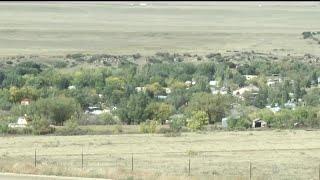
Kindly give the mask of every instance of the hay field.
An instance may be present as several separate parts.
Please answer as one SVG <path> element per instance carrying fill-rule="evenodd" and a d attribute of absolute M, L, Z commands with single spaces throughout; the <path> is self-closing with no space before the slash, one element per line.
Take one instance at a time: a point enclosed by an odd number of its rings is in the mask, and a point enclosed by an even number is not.
<path fill-rule="evenodd" d="M 320 146 L 319 131 L 290 130 L 274 131 L 211 132 L 206 134 L 186 133 L 179 137 L 165 137 L 161 135 L 145 135 L 141 134 L 129 135 L 109 135 L 73 136 L 36 136 L 4 137 L 0 138 L 0 155 L 1 159 L 0 170 L 9 171 L 25 163 L 28 170 L 33 168 L 34 149 L 37 149 L 38 159 L 38 167 L 69 167 L 66 174 L 79 172 L 83 176 L 118 178 L 123 174 L 130 175 L 132 152 L 134 160 L 134 171 L 140 178 L 150 174 L 184 177 L 188 174 L 188 158 L 190 153 L 191 169 L 191 175 L 211 180 L 213 176 L 230 179 L 248 179 L 249 162 L 252 161 L 252 177 L 259 179 L 318 179 L 320 156 Z M 84 170 L 93 174 L 87 175 L 81 170 L 81 159 L 82 147 L 84 154 Z M 114 174 L 105 172 L 111 169 L 119 169 L 113 170 Z M 54 173 L 51 168 L 50 174 L 61 173 L 62 170 Z M 41 173 L 38 169 L 34 174 Z"/>
<path fill-rule="evenodd" d="M 320 27 L 318 21 L 320 17 L 320 5 L 299 6 L 289 5 L 276 6 L 271 4 L 260 7 L 255 4 L 246 3 L 242 5 L 211 5 L 191 6 L 184 3 L 176 3 L 169 6 L 165 5 L 153 4 L 145 6 L 133 5 L 129 2 L 116 4 L 100 3 L 38 3 L 34 2 L 22 3 L 4 3 L 0 4 L 0 55 L 20 55 L 25 54 L 58 55 L 79 52 L 99 53 L 122 54 L 139 52 L 143 54 L 151 54 L 158 51 L 185 52 L 204 54 L 210 52 L 224 52 L 228 50 L 252 50 L 264 52 L 299 54 L 309 53 L 320 55 L 319 45 L 311 41 L 302 39 L 301 32 L 306 31 L 318 31 Z M 277 51 L 273 49 L 282 49 L 282 51 Z"/>

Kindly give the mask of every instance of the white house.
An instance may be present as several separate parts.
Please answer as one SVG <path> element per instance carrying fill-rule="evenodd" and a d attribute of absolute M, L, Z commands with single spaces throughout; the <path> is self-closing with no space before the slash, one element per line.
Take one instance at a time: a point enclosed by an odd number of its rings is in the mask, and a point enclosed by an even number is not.
<path fill-rule="evenodd" d="M 218 85 L 218 81 L 214 81 L 216 80 L 213 81 L 209 81 L 209 85 L 212 86 L 217 86 Z"/>
<path fill-rule="evenodd" d="M 146 92 L 146 87 L 137 87 L 134 89 L 138 92 Z"/>
<path fill-rule="evenodd" d="M 248 86 L 246 86 L 241 88 L 234 91 L 233 92 L 232 94 L 235 96 L 237 96 L 242 97 L 242 96 L 245 92 L 258 91 L 259 91 L 259 88 L 258 87 L 251 84 Z"/>
<path fill-rule="evenodd" d="M 73 85 L 72 85 L 67 88 L 70 90 L 75 89 L 77 88 Z"/>
<path fill-rule="evenodd" d="M 8 127 L 13 128 L 23 128 L 27 126 L 28 122 L 26 116 L 27 115 L 19 117 L 16 123 L 10 123 L 9 122 Z"/>
<path fill-rule="evenodd" d="M 20 105 L 30 105 L 31 101 L 31 100 L 27 98 L 23 98 L 25 99 L 22 99 L 20 103 L 22 104 Z"/>
<path fill-rule="evenodd" d="M 244 75 L 246 79 L 246 80 L 250 80 L 254 78 L 257 78 L 257 75 Z"/>

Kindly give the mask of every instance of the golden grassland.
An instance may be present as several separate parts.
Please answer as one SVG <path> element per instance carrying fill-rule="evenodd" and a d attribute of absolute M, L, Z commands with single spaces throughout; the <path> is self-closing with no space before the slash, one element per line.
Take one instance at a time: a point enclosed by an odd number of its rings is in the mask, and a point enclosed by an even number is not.
<path fill-rule="evenodd" d="M 320 27 L 318 22 L 320 6 L 284 6 L 266 6 L 248 5 L 190 6 L 186 4 L 174 4 L 169 6 L 163 5 L 132 6 L 128 3 L 116 4 L 92 3 L 88 4 L 64 3 L 11 3 L 2 3 L 0 7 L 0 55 L 36 54 L 41 55 L 61 55 L 78 52 L 120 54 L 134 53 L 151 54 L 159 51 L 180 52 L 187 52 L 199 54 L 206 54 L 210 52 L 224 52 L 228 50 L 232 50 L 268 52 L 284 54 L 303 54 L 308 53 L 320 55 L 319 45 L 311 40 L 303 40 L 301 33 L 305 31 L 318 31 Z"/>
<path fill-rule="evenodd" d="M 215 132 L 199 133 L 184 133 L 178 137 L 165 137 L 161 134 L 137 134 L 103 135 L 65 136 L 5 136 L 0 139 L 1 171 L 18 172 L 41 174 L 72 175 L 77 176 L 100 177 L 122 179 L 133 177 L 145 179 L 171 179 L 183 179 L 188 177 L 188 161 L 190 156 L 191 174 L 189 178 L 202 179 L 212 179 L 213 175 L 217 179 L 247 179 L 249 171 L 249 162 L 252 162 L 252 176 L 258 179 L 267 179 L 271 178 L 282 179 L 314 179 L 318 177 L 320 158 L 320 146 L 319 131 L 291 130 L 271 130 L 267 131 Z M 82 148 L 84 155 L 84 170 L 81 169 L 81 158 Z M 37 168 L 34 167 L 34 153 L 37 149 Z M 134 169 L 133 174 L 131 171 L 132 155 L 134 160 Z"/>

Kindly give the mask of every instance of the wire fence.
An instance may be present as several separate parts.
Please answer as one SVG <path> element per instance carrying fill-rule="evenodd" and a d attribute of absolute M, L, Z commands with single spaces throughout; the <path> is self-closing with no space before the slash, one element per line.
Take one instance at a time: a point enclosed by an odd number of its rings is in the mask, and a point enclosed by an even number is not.
<path fill-rule="evenodd" d="M 14 158 L 17 159 L 21 162 L 27 162 L 34 165 L 36 167 L 41 165 L 64 166 L 75 168 L 88 169 L 92 168 L 95 169 L 119 168 L 134 172 L 139 171 L 149 172 L 168 175 L 188 175 L 193 176 L 200 175 L 216 177 L 239 177 L 236 179 L 301 179 L 320 180 L 320 166 L 319 161 L 311 161 L 314 163 L 286 163 L 276 162 L 276 159 L 262 162 L 250 160 L 246 161 L 228 161 L 218 160 L 221 154 L 216 154 L 216 151 L 188 152 L 171 152 L 155 153 L 151 152 L 131 153 L 96 153 L 92 154 L 83 152 L 83 150 L 78 153 L 68 154 L 47 154 L 36 149 L 35 148 L 34 154 L 22 155 Z M 9 157 L 1 157 L 2 160 Z M 235 153 L 233 152 L 225 152 L 228 153 Z"/>

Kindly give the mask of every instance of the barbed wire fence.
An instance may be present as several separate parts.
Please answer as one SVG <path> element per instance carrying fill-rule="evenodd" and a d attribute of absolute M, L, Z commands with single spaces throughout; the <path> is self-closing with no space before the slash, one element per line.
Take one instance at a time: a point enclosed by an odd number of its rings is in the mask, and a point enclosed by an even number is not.
<path fill-rule="evenodd" d="M 266 162 L 247 160 L 249 161 L 225 161 L 217 160 L 218 155 L 214 153 L 220 152 L 222 151 L 200 151 L 178 152 L 145 152 L 123 153 L 109 152 L 111 153 L 85 153 L 81 147 L 78 153 L 66 154 L 61 153 L 59 154 L 46 154 L 46 152 L 35 148 L 33 155 L 28 154 L 19 156 L 17 159 L 22 162 L 28 162 L 36 167 L 40 165 L 65 166 L 76 168 L 80 168 L 83 170 L 90 168 L 98 169 L 99 168 L 105 169 L 110 168 L 121 168 L 132 172 L 139 171 L 152 172 L 160 174 L 173 175 L 187 175 L 191 176 L 202 175 L 216 177 L 222 177 L 226 178 L 231 177 L 236 177 L 240 179 L 247 179 L 251 180 L 256 179 L 307 179 L 320 180 L 320 162 L 315 162 L 311 164 L 284 163 Z M 227 153 L 232 153 L 237 152 L 234 150 L 229 152 L 223 151 Z M 240 150 L 243 152 L 246 150 Z M 248 150 L 249 152 L 253 150 Z"/>

